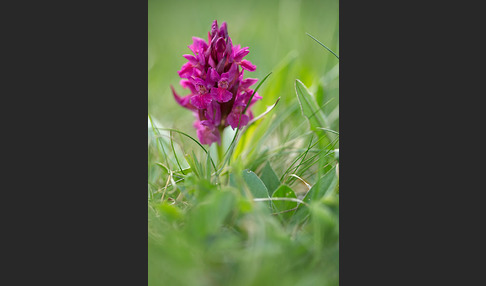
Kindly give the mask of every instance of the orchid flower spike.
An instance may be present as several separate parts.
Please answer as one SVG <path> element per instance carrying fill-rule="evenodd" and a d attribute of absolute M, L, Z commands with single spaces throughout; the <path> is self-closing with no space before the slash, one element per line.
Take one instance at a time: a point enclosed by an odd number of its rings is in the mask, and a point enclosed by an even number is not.
<path fill-rule="evenodd" d="M 252 78 L 243 79 L 244 70 L 252 72 L 256 70 L 256 66 L 247 60 L 243 59 L 249 52 L 249 47 L 233 46 L 232 41 L 228 34 L 226 21 L 219 27 L 216 19 L 214 20 L 208 33 L 208 41 L 197 37 L 193 37 L 193 43 L 187 47 L 193 52 L 182 56 L 189 61 L 177 72 L 182 79 L 180 83 L 183 88 L 189 89 L 190 93 L 182 98 L 171 85 L 173 95 L 178 104 L 194 112 L 196 119 L 193 125 L 196 129 L 198 138 L 201 143 L 210 145 L 214 142 L 221 145 L 221 133 L 225 127 L 230 126 L 234 129 L 244 127 L 253 117 L 250 107 L 262 97 L 255 93 L 248 108 L 245 108 L 255 90 L 249 88 L 259 80 Z"/>

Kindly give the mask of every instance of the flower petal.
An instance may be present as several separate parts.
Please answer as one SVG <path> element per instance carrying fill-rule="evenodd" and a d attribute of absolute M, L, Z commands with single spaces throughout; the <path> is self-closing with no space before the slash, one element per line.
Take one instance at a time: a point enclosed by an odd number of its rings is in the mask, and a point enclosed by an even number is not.
<path fill-rule="evenodd" d="M 224 21 L 221 25 L 221 26 L 219 30 L 219 36 L 226 38 L 228 37 L 227 27 L 227 23 L 225 22 Z"/>
<path fill-rule="evenodd" d="M 220 76 L 215 69 L 210 67 L 208 70 L 209 75 L 211 80 L 214 82 L 218 82 L 220 80 Z"/>
<path fill-rule="evenodd" d="M 206 109 L 211 102 L 212 101 L 212 97 L 211 94 L 196 94 L 191 97 L 191 102 L 196 108 L 201 109 Z"/>
<path fill-rule="evenodd" d="M 194 56 L 189 54 L 184 54 L 183 57 L 187 59 L 192 65 L 197 65 L 199 63 L 198 59 Z"/>
<path fill-rule="evenodd" d="M 257 93 L 259 92 L 256 92 L 253 96 L 251 100 L 250 105 L 251 106 L 257 101 L 263 98 Z"/>
<path fill-rule="evenodd" d="M 236 76 L 237 70 L 237 64 L 232 64 L 229 69 L 228 72 L 222 74 L 221 76 L 222 78 L 225 77 L 228 81 L 232 82 L 235 76 Z"/>
<path fill-rule="evenodd" d="M 215 100 L 216 100 L 219 102 L 228 102 L 233 97 L 232 93 L 227 90 L 228 89 L 220 88 L 213 88 L 215 87 L 211 88 L 211 94 Z"/>
<path fill-rule="evenodd" d="M 215 126 L 219 126 L 220 125 L 221 117 L 221 110 L 220 106 L 216 101 L 212 101 L 211 104 L 209 104 L 207 111 L 207 117 L 210 122 Z"/>
<path fill-rule="evenodd" d="M 218 53 L 221 53 L 225 51 L 226 47 L 226 42 L 224 38 L 221 37 L 217 39 L 215 44 L 215 48 Z"/>
<path fill-rule="evenodd" d="M 194 69 L 193 65 L 189 62 L 187 63 L 185 63 L 177 73 L 178 73 L 181 78 L 189 78 L 193 73 Z"/>
<path fill-rule="evenodd" d="M 228 35 L 227 41 L 225 53 L 227 55 L 229 55 L 229 61 L 230 59 L 232 63 L 233 58 L 232 60 L 232 47 L 233 47 L 231 38 Z"/>
<path fill-rule="evenodd" d="M 192 37 L 194 43 L 188 46 L 191 51 L 196 55 L 205 51 L 208 47 L 208 46 L 205 40 L 201 38 L 197 37 Z"/>
<path fill-rule="evenodd" d="M 211 37 L 215 37 L 214 36 L 218 31 L 218 25 L 217 20 L 214 20 L 211 27 Z"/>
<path fill-rule="evenodd" d="M 250 61 L 246 60 L 242 60 L 240 63 L 240 64 L 242 68 L 252 72 L 256 70 L 256 66 L 251 63 Z"/>
<path fill-rule="evenodd" d="M 188 95 L 184 97 L 179 96 L 172 85 L 171 84 L 171 89 L 174 97 L 177 103 L 183 107 L 192 110 L 197 110 L 196 107 L 191 104 L 190 101 L 192 94 Z"/>
<path fill-rule="evenodd" d="M 206 121 L 208 120 L 204 120 L 202 121 L 195 121 L 193 125 L 197 130 L 196 132 L 199 140 L 202 144 L 206 144 L 211 145 L 214 141 L 221 145 L 221 137 L 218 129 L 211 125 L 212 124 Z"/>
<path fill-rule="evenodd" d="M 244 56 L 245 57 L 249 52 L 249 48 L 247 47 L 242 48 L 244 49 L 235 49 L 233 50 L 234 54 L 234 60 L 237 62 L 241 62 Z"/>
<path fill-rule="evenodd" d="M 242 89 L 246 89 L 250 87 L 250 86 L 254 84 L 259 80 L 255 78 L 249 78 L 242 80 L 240 83 L 239 87 Z"/>
<path fill-rule="evenodd" d="M 233 130 L 238 127 L 240 128 L 247 125 L 249 121 L 249 117 L 247 115 L 243 114 L 242 115 L 240 111 L 233 110 L 228 116 L 227 119 L 228 124 L 230 124 Z"/>
<path fill-rule="evenodd" d="M 193 94 L 197 93 L 197 91 L 195 87 L 191 81 L 186 79 L 182 79 L 181 81 L 180 79 L 180 85 L 184 88 L 189 88 Z"/>

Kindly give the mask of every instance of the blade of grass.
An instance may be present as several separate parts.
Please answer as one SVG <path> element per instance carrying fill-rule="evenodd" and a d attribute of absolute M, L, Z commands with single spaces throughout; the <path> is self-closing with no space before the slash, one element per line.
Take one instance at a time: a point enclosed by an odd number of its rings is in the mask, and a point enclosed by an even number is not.
<path fill-rule="evenodd" d="M 272 73 L 273 72 L 271 72 L 267 74 L 258 85 L 252 94 L 249 100 L 248 101 L 246 106 L 242 113 L 243 115 L 249 107 L 250 104 L 252 99 L 254 96 L 254 95 L 263 83 Z"/>
<path fill-rule="evenodd" d="M 306 160 L 301 162 L 298 166 L 292 168 L 292 165 L 289 167 L 282 177 L 282 181 L 286 174 L 287 174 L 291 172 L 296 173 L 298 169 L 301 165 L 305 165 L 300 171 L 298 174 L 300 176 L 313 165 L 321 159 L 329 155 L 330 152 L 333 151 L 333 148 L 338 141 L 338 137 L 330 143 L 329 144 L 314 155 Z M 290 184 L 294 182 L 296 178 L 289 178 L 286 183 Z M 320 140 L 318 140 L 311 148 L 317 144 Z M 320 154 L 325 151 L 328 151 L 323 155 Z M 317 158 L 317 160 L 313 160 Z M 301 156 L 303 155 L 302 153 Z"/>
<path fill-rule="evenodd" d="M 307 206 L 309 205 L 305 202 L 299 199 L 293 198 L 278 197 L 274 197 L 272 198 L 255 198 L 252 200 L 256 202 L 267 201 L 289 201 L 296 202 Z"/>
<path fill-rule="evenodd" d="M 166 164 L 168 168 L 170 168 L 169 161 L 167 154 L 163 145 L 163 143 L 161 140 L 162 137 L 159 131 L 158 132 L 158 127 L 154 127 L 154 124 L 150 114 L 148 114 L 149 120 L 153 131 L 156 138 L 156 143 L 160 143 L 156 145 L 159 152 L 160 152 L 159 144 L 162 149 L 162 153 L 163 153 L 166 160 Z"/>
<path fill-rule="evenodd" d="M 305 33 L 309 36 L 322 46 L 330 52 L 339 60 L 339 57 L 330 49 L 314 37 L 308 33 Z"/>
<path fill-rule="evenodd" d="M 283 181 L 284 176 L 293 170 L 297 168 L 302 164 L 306 162 L 302 162 L 297 166 L 293 168 L 292 168 L 295 163 L 302 157 L 306 155 L 309 151 L 311 149 L 321 141 L 324 137 L 319 138 L 314 144 L 306 149 L 303 153 L 299 155 L 287 169 L 282 176 L 280 180 Z M 312 134 L 313 136 L 313 132 L 308 134 Z M 318 155 L 320 153 L 319 151 Z"/>
<path fill-rule="evenodd" d="M 326 149 L 323 149 L 319 152 L 313 156 L 302 163 L 303 167 L 301 168 L 300 169 L 297 175 L 299 176 L 303 176 L 303 174 L 315 164 L 322 161 L 325 157 L 326 158 L 332 154 L 333 154 L 333 150 L 331 150 L 333 146 L 337 143 L 337 139 L 336 142 L 329 143 L 331 144 L 334 143 L 329 150 L 328 148 L 326 153 L 321 155 L 322 152 L 326 151 Z M 291 176 L 287 179 L 286 183 L 290 185 L 296 180 Z M 324 168 L 332 165 L 330 161 L 329 163 L 325 164 L 322 168 Z"/>
<path fill-rule="evenodd" d="M 240 126 L 241 121 L 240 121 L 236 130 L 236 132 L 229 146 L 224 155 L 224 161 L 221 167 L 217 172 L 218 175 L 219 173 L 229 161 L 230 158 L 235 146 L 237 137 L 238 137 L 240 129 L 239 124 Z M 273 73 L 271 72 L 267 74 L 257 86 L 253 93 L 252 94 L 242 114 L 244 114 L 249 106 L 254 95 L 265 81 L 265 80 Z"/>
<path fill-rule="evenodd" d="M 195 139 L 191 136 L 181 131 L 175 129 L 169 128 L 158 128 L 158 129 L 170 131 L 176 132 L 185 136 L 189 138 L 200 146 L 207 155 L 208 153 L 208 151 Z M 217 169 L 211 157 L 210 158 L 211 162 L 215 171 L 217 170 Z"/>
<path fill-rule="evenodd" d="M 333 147 L 334 147 L 338 140 L 337 139 L 327 145 L 326 148 L 324 148 L 310 158 L 303 162 L 302 161 L 302 165 L 304 165 L 299 171 L 298 175 L 300 176 L 316 163 L 330 155 L 333 151 Z M 288 184 L 292 184 L 295 180 L 295 179 L 291 177 L 287 181 Z M 321 155 L 322 151 L 323 152 L 327 151 L 325 154 Z M 328 150 L 327 147 L 332 144 Z"/>
<path fill-rule="evenodd" d="M 174 147 L 173 142 L 172 131 L 170 131 L 170 139 L 172 150 L 174 154 L 174 156 L 179 167 L 181 172 L 185 175 L 185 174 L 182 168 L 178 159 L 178 157 Z"/>
<path fill-rule="evenodd" d="M 328 132 L 329 132 L 339 135 L 339 132 L 326 128 L 319 127 L 317 128 Z"/>
<path fill-rule="evenodd" d="M 280 99 L 280 97 L 279 97 L 276 102 L 272 105 L 268 107 L 267 107 L 266 111 L 261 114 L 258 116 L 252 119 L 248 124 L 248 127 L 257 121 L 262 118 L 272 110 L 273 110 L 279 101 Z"/>

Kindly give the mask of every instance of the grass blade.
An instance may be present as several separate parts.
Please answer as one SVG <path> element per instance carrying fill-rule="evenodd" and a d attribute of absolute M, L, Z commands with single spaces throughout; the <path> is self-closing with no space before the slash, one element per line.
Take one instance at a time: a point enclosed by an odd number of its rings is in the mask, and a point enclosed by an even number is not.
<path fill-rule="evenodd" d="M 189 138 L 199 145 L 204 151 L 205 153 L 209 155 L 209 153 L 199 142 L 191 136 L 181 131 L 175 129 L 169 128 L 158 128 L 158 129 L 170 131 L 176 132 L 185 136 Z M 215 171 L 217 170 L 216 166 L 211 157 L 210 158 L 211 162 Z"/>
<path fill-rule="evenodd" d="M 339 57 L 330 49 L 314 37 L 308 33 L 305 33 L 309 36 L 322 46 L 330 52 L 339 60 Z"/>

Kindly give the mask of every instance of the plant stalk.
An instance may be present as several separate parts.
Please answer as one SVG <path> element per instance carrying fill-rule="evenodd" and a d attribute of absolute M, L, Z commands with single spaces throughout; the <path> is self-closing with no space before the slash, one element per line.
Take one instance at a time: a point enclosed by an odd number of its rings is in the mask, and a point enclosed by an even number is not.
<path fill-rule="evenodd" d="M 216 147 L 217 147 L 218 161 L 218 165 L 221 165 L 223 161 L 224 157 L 224 152 L 222 144 L 222 141 L 221 144 L 217 144 Z M 220 126 L 219 125 L 219 129 L 221 140 L 223 140 L 224 127 Z"/>

